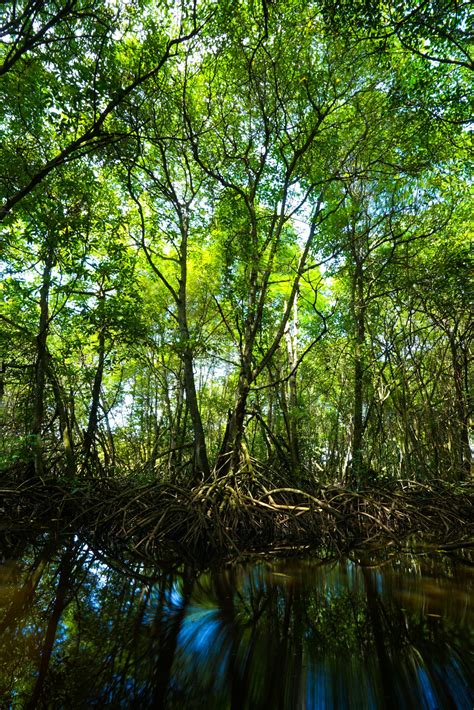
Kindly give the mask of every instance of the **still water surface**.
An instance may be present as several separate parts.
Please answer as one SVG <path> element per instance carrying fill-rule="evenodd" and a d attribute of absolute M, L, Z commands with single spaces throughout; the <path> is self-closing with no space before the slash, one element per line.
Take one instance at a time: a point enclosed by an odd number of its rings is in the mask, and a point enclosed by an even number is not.
<path fill-rule="evenodd" d="M 473 566 L 470 560 L 430 554 L 387 556 L 382 560 L 369 556 L 322 563 L 315 559 L 259 561 L 200 575 L 184 567 L 177 573 L 157 572 L 149 579 L 143 569 L 130 574 L 106 564 L 77 539 L 61 545 L 46 542 L 33 548 L 20 543 L 4 551 L 4 561 L 0 568 L 0 708 L 96 708 L 256 709 L 409 708 L 459 708 L 472 710 L 474 702 Z"/>

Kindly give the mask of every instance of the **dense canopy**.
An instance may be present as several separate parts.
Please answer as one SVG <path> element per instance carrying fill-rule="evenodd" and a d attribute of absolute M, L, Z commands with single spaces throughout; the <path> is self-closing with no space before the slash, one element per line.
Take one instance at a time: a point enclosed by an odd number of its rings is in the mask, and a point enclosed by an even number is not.
<path fill-rule="evenodd" d="M 51 473 L 60 478 L 127 475 L 192 485 L 214 474 L 251 476 L 262 465 L 292 484 L 340 482 L 353 486 L 391 479 L 460 481 L 469 476 L 469 350 L 473 335 L 469 291 L 473 36 L 473 3 L 461 0 L 397 1 L 219 0 L 9 0 L 0 8 L 0 240 L 0 465 L 8 472 L 22 465 L 29 475 Z"/>

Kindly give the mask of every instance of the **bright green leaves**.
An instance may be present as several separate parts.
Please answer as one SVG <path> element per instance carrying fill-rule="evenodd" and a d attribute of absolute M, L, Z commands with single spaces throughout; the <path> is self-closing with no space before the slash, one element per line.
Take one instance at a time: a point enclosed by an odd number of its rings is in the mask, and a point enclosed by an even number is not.
<path fill-rule="evenodd" d="M 58 426 L 54 408 L 63 397 L 78 439 L 88 423 L 92 391 L 103 460 L 113 459 L 113 443 L 124 465 L 132 469 L 135 455 L 153 468 L 159 449 L 181 452 L 167 458 L 169 466 L 183 466 L 201 417 L 211 452 L 219 452 L 230 409 L 249 454 L 283 459 L 289 449 L 295 461 L 300 435 L 302 462 L 310 468 L 326 467 L 333 478 L 347 475 L 358 409 L 359 443 L 368 463 L 404 473 L 410 456 L 422 461 L 421 431 L 426 412 L 434 433 L 446 414 L 451 449 L 464 402 L 458 379 L 450 380 L 470 336 L 468 320 L 468 168 L 468 4 L 426 3 L 204 2 L 198 3 L 84 0 L 17 3 L 3 10 L 4 24 L 12 23 L 0 51 L 8 65 L 0 80 L 1 117 L 0 182 L 6 205 L 1 239 L 0 340 L 9 400 L 26 409 L 38 350 L 41 292 L 49 266 L 46 340 L 50 371 L 46 373 L 44 427 L 49 427 L 51 451 Z M 438 464 L 453 462 L 447 445 L 435 447 Z M 440 393 L 427 385 L 429 372 L 439 377 Z M 29 26 L 18 21 L 22 12 L 32 13 Z"/>

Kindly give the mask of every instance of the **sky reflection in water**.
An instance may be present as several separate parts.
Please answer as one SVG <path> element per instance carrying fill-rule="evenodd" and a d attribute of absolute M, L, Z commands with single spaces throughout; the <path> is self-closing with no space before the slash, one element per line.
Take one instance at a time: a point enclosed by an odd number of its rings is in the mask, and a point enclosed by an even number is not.
<path fill-rule="evenodd" d="M 473 708 L 472 565 L 444 557 L 403 555 L 376 564 L 370 558 L 322 564 L 312 560 L 261 562 L 198 575 L 184 568 L 179 575 L 162 573 L 153 583 L 131 578 L 99 561 L 77 539 L 65 547 L 47 546 L 34 552 L 24 545 L 7 551 L 10 558 L 0 569 L 0 707 L 87 708 L 91 707 L 132 708 L 287 708 L 329 709 L 334 708 Z"/>

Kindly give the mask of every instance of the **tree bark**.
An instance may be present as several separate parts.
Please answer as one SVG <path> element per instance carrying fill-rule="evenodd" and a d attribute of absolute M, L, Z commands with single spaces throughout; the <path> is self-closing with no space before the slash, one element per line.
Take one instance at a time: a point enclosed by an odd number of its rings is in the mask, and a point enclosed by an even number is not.
<path fill-rule="evenodd" d="M 298 348 L 298 311 L 297 294 L 293 306 L 293 319 L 287 325 L 285 336 L 287 349 L 288 365 L 291 374 L 288 380 L 288 395 L 287 399 L 289 408 L 288 415 L 288 428 L 289 444 L 291 455 L 291 460 L 294 473 L 298 476 L 300 467 L 299 423 L 298 418 L 297 374 Z"/>
<path fill-rule="evenodd" d="M 53 390 L 56 406 L 58 412 L 62 439 L 66 463 L 66 470 L 69 478 L 72 480 L 75 474 L 75 457 L 72 426 L 71 422 L 71 418 L 67 410 L 67 406 L 65 402 L 66 398 L 63 389 L 57 376 L 52 367 L 51 358 L 49 358 L 48 369 L 48 376 Z"/>
<path fill-rule="evenodd" d="M 49 325 L 49 296 L 51 284 L 52 269 L 54 264 L 54 250 L 52 242 L 49 242 L 45 258 L 40 296 L 40 315 L 38 333 L 36 337 L 36 355 L 33 409 L 33 421 L 31 431 L 31 446 L 35 473 L 39 476 L 43 474 L 44 469 L 42 433 L 45 405 L 45 394 L 46 374 L 48 363 L 47 341 Z"/>
<path fill-rule="evenodd" d="M 194 372 L 194 361 L 193 348 L 190 341 L 190 335 L 187 316 L 187 270 L 188 248 L 188 220 L 186 214 L 179 210 L 181 233 L 179 295 L 177 304 L 179 328 L 182 348 L 183 348 L 182 357 L 184 372 L 184 382 L 187 402 L 193 428 L 194 444 L 193 469 L 196 474 L 201 474 L 204 478 L 208 478 L 210 474 L 207 452 L 205 435 L 197 395 Z"/>
<path fill-rule="evenodd" d="M 98 415 L 100 404 L 100 395 L 102 383 L 105 361 L 105 349 L 106 329 L 104 319 L 105 293 L 101 290 L 98 297 L 99 301 L 98 307 L 100 323 L 98 349 L 98 362 L 94 378 L 87 430 L 84 437 L 83 449 L 84 459 L 83 467 L 86 468 L 92 456 L 98 423 Z"/>
<path fill-rule="evenodd" d="M 353 426 L 351 454 L 351 474 L 355 483 L 360 483 L 363 472 L 363 432 L 364 428 L 363 421 L 364 389 L 364 372 L 365 366 L 363 353 L 365 341 L 365 314 L 364 291 L 364 278 L 362 261 L 358 259 L 355 268 L 353 288 L 353 305 L 352 309 L 355 327 L 354 370 L 354 382 Z"/>
<path fill-rule="evenodd" d="M 467 479 L 471 473 L 471 452 L 469 438 L 469 393 L 467 389 L 468 380 L 463 376 L 467 367 L 467 357 L 465 352 L 463 352 L 453 333 L 449 335 L 449 339 L 452 358 L 455 394 L 456 424 L 457 432 L 456 441 L 457 445 L 456 458 L 459 471 L 458 475 L 460 479 Z M 465 390 L 464 383 L 467 385 Z"/>

